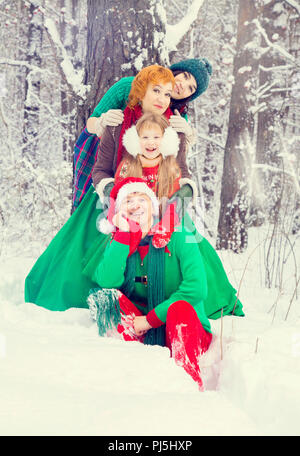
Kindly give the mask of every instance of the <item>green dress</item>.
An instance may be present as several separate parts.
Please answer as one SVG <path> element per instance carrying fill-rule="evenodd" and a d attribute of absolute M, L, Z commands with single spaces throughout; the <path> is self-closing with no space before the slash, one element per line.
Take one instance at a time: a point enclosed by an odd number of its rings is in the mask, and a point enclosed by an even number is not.
<path fill-rule="evenodd" d="M 97 230 L 97 221 L 104 215 L 98 195 L 92 185 L 80 205 L 57 234 L 43 253 L 36 262 L 25 280 L 25 302 L 29 302 L 54 311 L 63 311 L 73 307 L 82 308 L 88 308 L 86 300 L 90 290 L 98 286 L 92 279 L 94 273 L 101 260 L 105 247 L 111 239 L 111 235 L 105 235 Z M 230 283 L 217 252 L 205 238 L 197 233 L 196 228 L 187 213 L 182 220 L 185 228 L 194 233 L 197 239 L 199 248 L 204 264 L 208 287 L 208 296 L 204 303 L 205 310 L 208 318 L 215 319 L 219 318 L 223 308 L 223 315 L 228 315 L 234 311 L 234 315 L 243 316 L 242 303 L 236 298 L 236 291 Z"/>

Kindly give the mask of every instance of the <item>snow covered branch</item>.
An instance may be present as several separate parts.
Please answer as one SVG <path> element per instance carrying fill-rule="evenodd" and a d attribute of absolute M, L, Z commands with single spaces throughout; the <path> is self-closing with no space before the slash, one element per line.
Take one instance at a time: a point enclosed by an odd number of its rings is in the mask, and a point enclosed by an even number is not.
<path fill-rule="evenodd" d="M 62 75 L 72 92 L 77 96 L 83 99 L 86 95 L 90 88 L 88 85 L 83 84 L 83 70 L 77 71 L 74 67 L 60 39 L 59 34 L 56 28 L 55 24 L 53 20 L 49 18 L 46 18 L 44 24 L 47 32 L 52 46 L 54 50 Z"/>
<path fill-rule="evenodd" d="M 35 65 L 33 65 L 25 61 L 21 60 L 3 58 L 1 59 L 0 60 L 0 65 L 20 66 L 24 66 L 25 67 L 29 70 L 33 72 L 48 73 L 49 75 L 53 75 L 49 70 L 42 68 L 39 67 Z"/>
<path fill-rule="evenodd" d="M 285 0 L 286 4 L 287 3 L 297 11 L 300 16 L 300 4 L 295 0 Z"/>
<path fill-rule="evenodd" d="M 180 42 L 185 34 L 187 33 L 191 26 L 193 22 L 197 19 L 199 11 L 203 4 L 205 0 L 194 0 L 189 8 L 187 13 L 177 24 L 171 25 L 166 24 L 166 43 L 169 51 L 177 51 L 177 46 Z"/>
<path fill-rule="evenodd" d="M 289 60 L 296 64 L 296 60 L 295 57 L 288 52 L 281 46 L 276 43 L 272 42 L 269 38 L 265 30 L 261 25 L 258 19 L 254 19 L 253 22 L 256 26 L 258 30 L 261 34 L 265 40 L 268 46 L 282 55 Z"/>
<path fill-rule="evenodd" d="M 266 67 L 260 64 L 259 65 L 259 69 L 265 72 L 280 71 L 285 70 L 289 70 L 294 67 L 292 64 L 281 65 Z"/>

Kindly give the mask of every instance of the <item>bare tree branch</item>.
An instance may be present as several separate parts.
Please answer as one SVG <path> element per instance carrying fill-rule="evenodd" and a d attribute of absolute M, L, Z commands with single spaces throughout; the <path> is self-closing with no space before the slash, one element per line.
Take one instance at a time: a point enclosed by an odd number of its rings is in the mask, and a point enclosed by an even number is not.
<path fill-rule="evenodd" d="M 295 0 L 285 0 L 286 4 L 287 3 L 297 11 L 300 16 L 300 4 L 297 4 L 299 3 Z"/>
<path fill-rule="evenodd" d="M 286 58 L 296 64 L 296 60 L 294 56 L 292 55 L 281 46 L 276 43 L 272 42 L 269 38 L 265 30 L 261 25 L 258 19 L 254 19 L 253 22 L 256 26 L 258 30 L 261 34 L 269 47 L 278 52 Z"/>

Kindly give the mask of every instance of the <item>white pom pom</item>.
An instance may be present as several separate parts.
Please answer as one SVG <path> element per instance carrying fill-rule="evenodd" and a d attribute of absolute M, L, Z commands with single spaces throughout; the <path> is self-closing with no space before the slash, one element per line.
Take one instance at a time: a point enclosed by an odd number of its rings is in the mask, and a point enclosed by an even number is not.
<path fill-rule="evenodd" d="M 105 234 L 109 234 L 115 231 L 116 227 L 109 222 L 106 218 L 101 218 L 101 220 L 97 222 L 97 228 L 101 233 Z"/>

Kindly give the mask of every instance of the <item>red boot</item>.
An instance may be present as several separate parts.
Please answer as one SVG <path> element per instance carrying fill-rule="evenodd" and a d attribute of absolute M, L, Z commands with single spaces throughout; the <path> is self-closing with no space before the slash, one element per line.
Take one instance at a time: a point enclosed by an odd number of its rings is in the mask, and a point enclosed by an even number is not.
<path fill-rule="evenodd" d="M 142 343 L 144 339 L 144 336 L 137 336 L 135 332 L 133 322 L 135 317 L 143 315 L 139 310 L 124 294 L 120 292 L 119 302 L 121 313 L 121 322 L 116 329 L 118 338 L 122 339 L 126 341 L 138 341 Z M 116 336 L 116 333 L 113 335 Z"/>
<path fill-rule="evenodd" d="M 187 301 L 177 301 L 170 306 L 167 316 L 166 329 L 166 343 L 171 352 L 171 356 L 175 359 L 176 364 L 183 367 L 188 374 L 197 382 L 201 391 L 204 390 L 199 364 L 199 358 L 209 347 L 212 338 L 212 334 L 205 331 L 193 307 Z"/>

